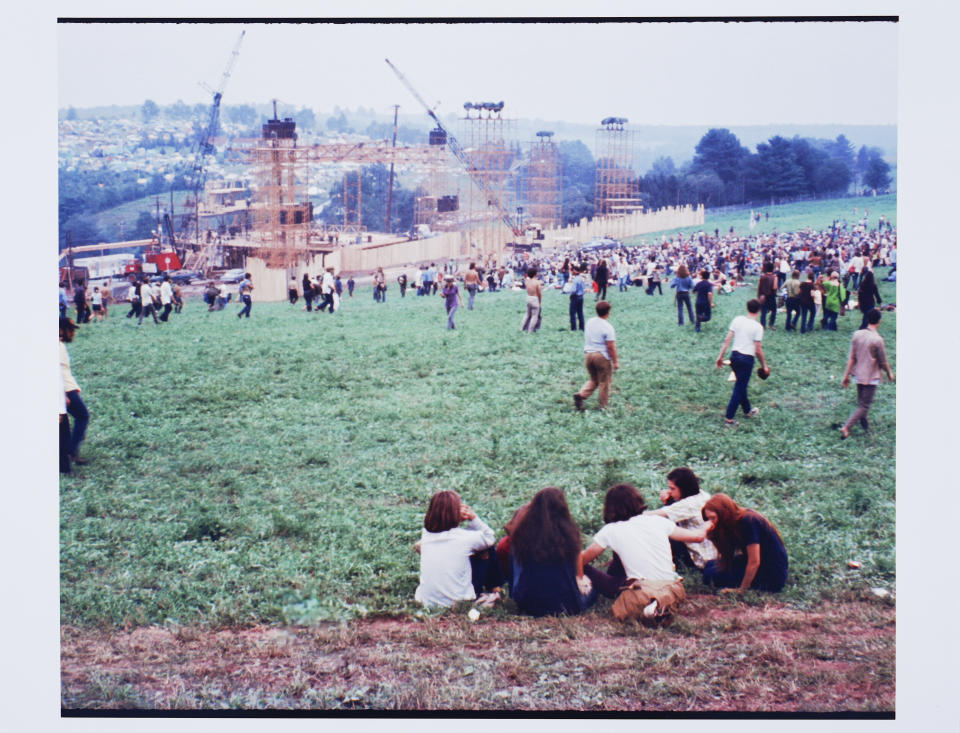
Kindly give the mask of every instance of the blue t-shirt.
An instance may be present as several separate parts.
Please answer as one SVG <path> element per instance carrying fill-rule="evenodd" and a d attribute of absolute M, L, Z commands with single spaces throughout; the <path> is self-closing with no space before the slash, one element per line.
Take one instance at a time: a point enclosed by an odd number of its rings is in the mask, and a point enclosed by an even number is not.
<path fill-rule="evenodd" d="M 766 521 L 754 514 L 747 513 L 738 522 L 738 528 L 743 541 L 743 551 L 749 544 L 760 544 L 760 566 L 751 585 L 753 589 L 772 591 L 776 592 L 782 589 L 786 580 L 788 569 L 788 561 L 786 549 L 777 531 Z"/>
<path fill-rule="evenodd" d="M 535 616 L 567 614 L 572 615 L 579 614 L 587 608 L 587 598 L 580 593 L 576 580 L 576 571 L 574 563 L 559 561 L 547 564 L 529 563 L 521 566 L 514 555 L 512 561 L 513 578 L 510 595 L 524 614 Z"/>
<path fill-rule="evenodd" d="M 584 278 L 580 275 L 576 275 L 573 280 L 573 289 L 571 294 L 582 297 L 585 292 L 585 283 Z"/>
<path fill-rule="evenodd" d="M 681 278 L 676 275 L 671 282 L 670 287 L 676 287 L 678 293 L 689 292 L 693 286 L 693 281 L 689 276 Z"/>
<path fill-rule="evenodd" d="M 696 305 L 705 307 L 709 305 L 709 295 L 713 288 L 713 284 L 708 281 L 702 279 L 693 287 L 693 291 L 696 295 Z"/>

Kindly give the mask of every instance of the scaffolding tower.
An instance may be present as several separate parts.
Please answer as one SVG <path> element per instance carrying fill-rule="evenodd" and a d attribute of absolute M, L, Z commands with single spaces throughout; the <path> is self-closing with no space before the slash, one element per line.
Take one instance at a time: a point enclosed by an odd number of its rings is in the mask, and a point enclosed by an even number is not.
<path fill-rule="evenodd" d="M 438 128 L 429 132 L 429 159 L 423 169 L 423 175 L 415 194 L 414 205 L 414 228 L 425 226 L 432 231 L 442 232 L 457 231 L 459 224 L 460 194 L 459 180 L 461 171 L 454 165 L 447 151 L 447 136 L 445 131 Z"/>
<path fill-rule="evenodd" d="M 297 149 L 296 124 L 291 118 L 277 119 L 275 111 L 274 118 L 263 124 L 261 138 L 252 151 L 253 161 L 256 167 L 256 189 L 251 209 L 255 242 L 258 246 L 257 254 L 272 268 L 296 267 L 298 257 L 307 252 L 313 211 L 307 193 L 308 174 L 305 157 Z"/>
<path fill-rule="evenodd" d="M 470 181 L 466 188 L 466 202 L 460 201 L 460 227 L 469 242 L 469 256 L 488 265 L 502 261 L 506 244 L 515 237 L 504 221 L 504 215 L 511 216 L 515 210 L 519 220 L 521 211 L 517 209 L 517 171 L 520 161 L 520 151 L 516 141 L 514 121 L 502 117 L 503 101 L 496 103 L 465 103 L 466 116 L 461 120 L 462 131 L 460 142 L 469 164 Z"/>
<path fill-rule="evenodd" d="M 522 188 L 521 199 L 525 208 L 524 222 L 531 225 L 536 224 L 542 229 L 554 227 L 560 225 L 562 202 L 561 167 L 558 145 L 552 139 L 553 131 L 539 131 L 530 146 L 530 150 L 522 179 Z"/>
<path fill-rule="evenodd" d="M 616 229 L 616 219 L 642 209 L 639 180 L 633 169 L 637 154 L 638 141 L 636 131 L 626 129 L 627 119 L 619 117 L 606 117 L 601 123 L 596 135 L 596 156 L 595 215 L 611 218 L 612 229 Z M 609 234 L 617 234 L 614 230 Z"/>

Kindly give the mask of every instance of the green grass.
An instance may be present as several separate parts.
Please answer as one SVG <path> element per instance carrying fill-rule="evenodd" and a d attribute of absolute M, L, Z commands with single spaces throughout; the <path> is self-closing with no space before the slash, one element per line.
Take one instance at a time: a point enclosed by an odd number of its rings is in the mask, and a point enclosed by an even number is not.
<path fill-rule="evenodd" d="M 717 298 L 719 307 L 701 335 L 677 327 L 671 297 L 647 297 L 640 289 L 610 294 L 621 362 L 608 411 L 574 412 L 570 397 L 583 381 L 582 336 L 568 331 L 567 299 L 555 290 L 545 295 L 542 333 L 521 335 L 522 294 L 481 294 L 475 311 L 460 310 L 457 332 L 446 332 L 441 298 L 400 297 L 392 287 L 387 305 L 377 306 L 364 288 L 334 316 L 306 314 L 299 305 L 254 303 L 252 318 L 238 322 L 236 305 L 214 314 L 194 300 L 167 325 L 136 324 L 115 307 L 108 322 L 84 325 L 69 349 L 92 418 L 83 452 L 91 462 L 61 480 L 61 610 L 63 622 L 82 625 L 295 623 L 379 613 L 413 614 L 419 560 L 412 550 L 431 493 L 452 487 L 497 530 L 535 491 L 550 484 L 563 488 L 586 541 L 600 527 L 603 492 L 613 481 L 632 480 L 653 505 L 671 467 L 691 465 L 710 492 L 722 491 L 771 518 L 782 531 L 792 563 L 787 599 L 803 604 L 875 585 L 892 585 L 894 577 L 895 387 L 883 385 L 871 411 L 873 434 L 841 442 L 831 424 L 843 421 L 855 405 L 855 392 L 838 387 L 857 313 L 840 319 L 840 333 L 786 334 L 782 314 L 764 344 L 775 374 L 750 386 L 761 417 L 730 430 L 721 424 L 732 383 L 712 365 L 729 320 L 743 311 L 748 290 Z M 895 369 L 896 317 L 886 313 L 881 327 Z M 880 283 L 884 303 L 896 299 L 891 283 Z M 857 573 L 845 567 L 851 557 L 864 563 Z"/>
<path fill-rule="evenodd" d="M 864 213 L 864 207 L 869 208 L 869 227 L 876 230 L 879 215 L 897 227 L 897 194 L 889 194 L 876 197 L 864 197 L 808 201 L 770 206 L 761 206 L 754 209 L 762 214 L 770 213 L 769 220 L 762 216 L 753 230 L 749 229 L 749 210 L 717 213 L 707 208 L 705 214 L 705 222 L 703 226 L 686 227 L 663 232 L 668 235 L 679 231 L 687 235 L 702 229 L 711 234 L 718 228 L 721 235 L 727 235 L 732 225 L 736 236 L 754 236 L 771 233 L 775 230 L 782 233 L 804 230 L 808 227 L 815 231 L 828 229 L 835 218 L 840 222 L 845 218 L 848 223 L 848 232 Z M 661 232 L 628 238 L 627 244 L 632 245 L 644 239 L 648 242 L 659 239 Z M 852 213 L 855 206 L 858 212 L 856 216 Z"/>

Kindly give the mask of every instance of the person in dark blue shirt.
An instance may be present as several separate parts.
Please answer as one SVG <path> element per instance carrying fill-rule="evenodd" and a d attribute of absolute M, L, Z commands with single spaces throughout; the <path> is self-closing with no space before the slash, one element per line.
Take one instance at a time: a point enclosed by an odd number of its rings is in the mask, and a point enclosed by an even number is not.
<path fill-rule="evenodd" d="M 779 532 L 772 522 L 757 512 L 738 506 L 727 494 L 717 493 L 703 505 L 702 518 L 712 525 L 706 535 L 717 548 L 718 558 L 710 561 L 704 566 L 703 579 L 705 584 L 721 588 L 721 592 L 742 592 L 750 589 L 773 592 L 781 591 L 786 582 L 788 570 L 788 560 L 785 546 Z"/>
<path fill-rule="evenodd" d="M 696 333 L 701 331 L 701 323 L 709 321 L 711 318 L 713 303 L 713 286 L 709 279 L 709 272 L 703 269 L 700 273 L 700 279 L 692 289 L 696 297 L 695 302 L 696 321 L 695 328 Z"/>
<path fill-rule="evenodd" d="M 580 565 L 581 549 L 580 531 L 572 518 L 563 491 L 557 488 L 547 487 L 538 492 L 510 536 L 511 570 L 511 598 L 516 602 L 522 613 L 534 616 L 568 614 L 575 616 L 596 602 L 597 591 L 590 587 Z"/>

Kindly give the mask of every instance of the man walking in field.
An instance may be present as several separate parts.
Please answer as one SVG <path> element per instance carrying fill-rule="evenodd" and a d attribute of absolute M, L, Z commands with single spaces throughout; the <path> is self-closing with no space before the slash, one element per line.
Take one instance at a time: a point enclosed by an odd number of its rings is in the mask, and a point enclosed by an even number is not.
<path fill-rule="evenodd" d="M 63 317 L 59 321 L 59 357 L 62 383 L 65 391 L 66 411 L 74 420 L 70 435 L 68 453 L 73 462 L 80 465 L 86 464 L 86 460 L 79 457 L 79 448 L 85 436 L 90 417 L 89 412 L 81 396 L 81 389 L 72 374 L 70 360 L 65 344 L 73 341 L 76 327 L 71 319 Z"/>
<path fill-rule="evenodd" d="M 753 369 L 755 358 L 759 358 L 765 376 L 769 376 L 770 369 L 766 361 L 761 342 L 765 328 L 758 322 L 758 314 L 762 308 L 758 299 L 752 299 L 747 302 L 747 315 L 736 316 L 731 323 L 716 363 L 717 368 L 722 368 L 727 349 L 732 345 L 731 366 L 736 378 L 732 394 L 726 410 L 725 421 L 727 425 L 737 425 L 734 419 L 738 407 L 742 407 L 743 411 L 747 417 L 757 417 L 759 409 L 751 406 L 747 392 L 748 385 Z"/>
<path fill-rule="evenodd" d="M 534 267 L 530 267 L 526 274 L 525 287 L 527 295 L 526 302 L 526 316 L 521 328 L 521 332 L 535 333 L 539 329 L 541 322 L 542 294 L 542 284 L 537 276 L 538 270 Z"/>
<path fill-rule="evenodd" d="M 857 382 L 857 407 L 840 430 L 842 439 L 849 438 L 851 426 L 858 421 L 865 432 L 870 431 L 867 416 L 881 378 L 881 369 L 891 383 L 895 381 L 894 374 L 887 360 L 884 341 L 878 332 L 878 326 L 881 320 L 881 311 L 875 308 L 866 314 L 867 328 L 855 331 L 852 341 L 845 371 L 841 381 L 841 387 L 845 388 L 849 385 L 851 374 Z"/>
<path fill-rule="evenodd" d="M 583 411 L 584 401 L 599 387 L 598 405 L 602 410 L 608 404 L 613 372 L 620 367 L 615 341 L 615 330 L 608 320 L 611 307 L 608 301 L 599 301 L 595 307 L 597 316 L 589 319 L 584 330 L 585 338 L 585 366 L 590 378 L 573 397 L 575 407 L 579 410 Z"/>

